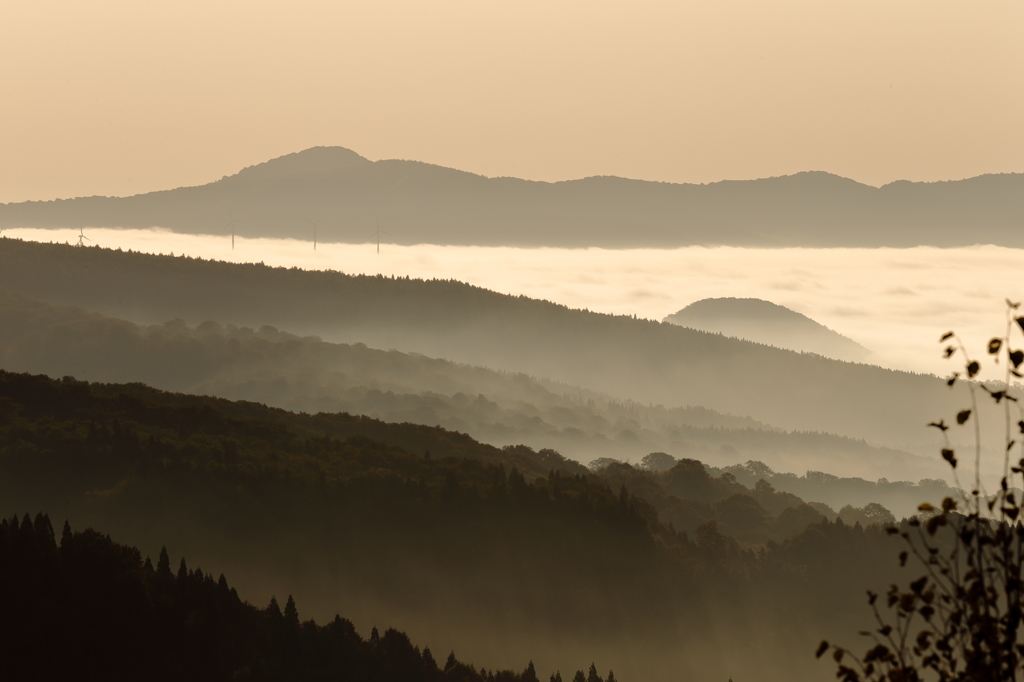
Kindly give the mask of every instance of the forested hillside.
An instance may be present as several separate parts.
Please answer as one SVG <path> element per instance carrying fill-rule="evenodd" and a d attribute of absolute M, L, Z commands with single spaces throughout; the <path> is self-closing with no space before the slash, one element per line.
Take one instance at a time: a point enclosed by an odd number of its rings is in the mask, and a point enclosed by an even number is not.
<path fill-rule="evenodd" d="M 699 405 L 721 412 L 743 415 L 786 429 L 830 432 L 903 449 L 920 446 L 930 454 L 935 444 L 924 425 L 940 416 L 954 413 L 961 403 L 937 378 L 824 359 L 646 320 L 592 313 L 522 297 L 506 296 L 456 282 L 381 278 L 226 263 L 0 239 L 0 286 L 52 303 L 70 304 L 140 323 L 162 323 L 177 317 L 194 326 L 208 320 L 259 329 L 266 324 L 301 335 L 315 334 L 334 342 L 362 342 L 371 347 L 408 351 L 561 381 L 625 399 L 671 406 Z"/>
<path fill-rule="evenodd" d="M 317 147 L 261 163 L 209 184 L 120 198 L 100 197 L 0 205 L 0 227 L 85 225 L 147 228 L 157 226 L 189 233 L 226 234 L 229 216 L 242 220 L 246 236 L 311 239 L 309 216 L 321 217 L 321 241 L 366 242 L 377 221 L 401 243 L 592 247 L 670 247 L 697 244 L 761 246 L 947 246 L 989 243 L 1018 247 L 1023 244 L 1017 227 L 1024 194 L 1024 174 L 985 175 L 955 182 L 896 182 L 877 188 L 824 172 L 806 172 L 788 176 L 697 185 L 638 181 L 610 176 L 552 183 L 486 177 L 414 161 L 392 160 L 370 161 L 347 149 Z"/>
<path fill-rule="evenodd" d="M 145 327 L 70 307 L 43 303 L 0 289 L 0 366 L 10 371 L 74 377 L 99 382 L 142 382 L 160 389 L 259 402 L 295 411 L 359 413 L 389 422 L 409 422 L 465 432 L 477 440 L 499 446 L 525 443 L 536 449 L 552 448 L 583 463 L 602 456 L 637 462 L 649 452 L 662 451 L 724 467 L 752 459 L 765 462 L 777 470 L 801 472 L 819 469 L 825 460 L 830 473 L 874 477 L 881 469 L 894 478 L 918 479 L 931 474 L 931 461 L 891 449 L 870 447 L 862 441 L 825 434 L 783 432 L 749 418 L 731 416 L 696 407 L 670 408 L 624 401 L 573 386 L 411 354 L 373 349 L 361 344 L 331 344 L 314 337 L 300 337 L 268 327 L 255 330 L 208 321 L 191 328 L 179 320 Z M 916 498 L 905 508 L 916 509 Z M 828 503 L 847 503 L 830 497 Z"/>
<path fill-rule="evenodd" d="M 687 460 L 660 474 L 622 465 L 610 475 L 593 475 L 555 453 L 519 448 L 496 449 L 442 430 L 335 415 L 294 414 L 257 405 L 158 392 L 139 385 L 112 386 L 0 373 L 0 499 L 7 508 L 47 508 L 52 516 L 105 529 L 153 557 L 164 543 L 172 553 L 232 576 L 242 598 L 264 604 L 274 595 L 292 594 L 319 621 L 345 612 L 362 631 L 385 621 L 440 651 L 456 647 L 470 659 L 509 669 L 532 657 L 539 670 L 570 669 L 600 646 L 623 679 L 674 679 L 674 674 L 751 674 L 766 665 L 814 666 L 803 653 L 821 637 L 863 621 L 858 592 L 865 584 L 880 587 L 892 579 L 894 546 L 881 530 L 826 521 L 792 495 L 745 487 L 729 476 L 713 477 L 698 463 Z M 758 642 L 737 659 L 734 652 L 752 639 Z"/>
<path fill-rule="evenodd" d="M 221 573 L 218 579 L 181 559 L 174 567 L 164 547 L 155 562 L 134 547 L 119 544 L 93 529 L 74 532 L 66 521 L 58 541 L 49 516 L 38 512 L 34 519 L 27 514 L 0 521 L 0 664 L 6 680 L 101 680 L 135 682 L 139 680 L 280 681 L 350 680 L 360 682 L 541 682 L 532 660 L 520 671 L 478 669 L 457 659 L 453 652 L 440 664 L 429 649 L 414 646 L 406 634 L 389 628 L 381 636 L 375 627 L 365 640 L 350 622 L 337 615 L 324 626 L 312 619 L 302 620 L 296 603 L 290 595 L 282 608 L 275 596 L 264 609 L 243 601 Z M 606 682 L 591 664 L 588 682 Z M 549 680 L 562 682 L 561 671 L 554 671 Z M 614 682 L 614 672 L 609 672 L 607 682 Z M 580 669 L 574 679 L 584 679 Z"/>

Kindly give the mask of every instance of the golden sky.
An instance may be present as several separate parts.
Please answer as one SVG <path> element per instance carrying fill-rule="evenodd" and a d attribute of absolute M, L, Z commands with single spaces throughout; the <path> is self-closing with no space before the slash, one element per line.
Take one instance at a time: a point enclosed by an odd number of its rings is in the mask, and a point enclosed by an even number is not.
<path fill-rule="evenodd" d="M 825 170 L 875 185 L 898 179 L 957 179 L 989 172 L 1024 172 L 1024 1 L 830 0 L 579 1 L 488 1 L 264 2 L 0 0 L 0 201 L 133 193 L 208 182 L 252 164 L 315 145 L 342 145 L 370 158 L 410 158 L 481 173 L 551 181 L 603 174 L 676 182 L 706 182 Z"/>

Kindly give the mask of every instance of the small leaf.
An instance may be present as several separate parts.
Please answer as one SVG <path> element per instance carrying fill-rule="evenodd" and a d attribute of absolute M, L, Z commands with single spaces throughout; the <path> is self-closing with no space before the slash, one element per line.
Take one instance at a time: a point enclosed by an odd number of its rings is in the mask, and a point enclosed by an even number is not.
<path fill-rule="evenodd" d="M 900 567 L 904 567 L 909 556 L 907 551 L 904 551 L 900 553 L 899 557 Z"/>
<path fill-rule="evenodd" d="M 1018 368 L 1024 361 L 1024 351 L 1020 350 L 1013 350 L 1009 352 L 1008 356 L 1015 369 Z"/>
<path fill-rule="evenodd" d="M 954 332 L 950 331 L 942 335 L 940 339 L 940 343 L 945 341 L 953 337 L 954 336 Z M 1022 326 L 1022 329 L 1024 329 L 1024 326 Z"/>
<path fill-rule="evenodd" d="M 963 410 L 958 413 L 956 418 L 958 425 L 963 425 L 969 418 L 971 414 L 971 409 L 966 409 L 968 410 Z"/>
<path fill-rule="evenodd" d="M 999 338 L 992 338 L 988 343 L 988 353 L 993 355 L 998 353 L 1002 346 L 1003 339 Z"/>
<path fill-rule="evenodd" d="M 953 386 L 959 376 L 959 372 L 954 372 L 951 376 L 947 381 L 947 386 Z"/>
<path fill-rule="evenodd" d="M 940 420 L 939 422 L 931 422 L 926 426 L 938 428 L 939 430 L 944 432 L 948 430 L 949 426 L 945 425 L 944 420 Z M 1024 421 L 1018 422 L 1021 426 L 1021 432 L 1024 433 Z"/>
<path fill-rule="evenodd" d="M 967 372 L 969 377 L 972 378 L 977 375 L 980 370 L 980 364 L 976 361 L 972 361 L 967 367 Z"/>
<path fill-rule="evenodd" d="M 1023 332 L 1024 330 L 1024 317 L 1016 317 L 1015 320 L 1021 328 Z"/>
<path fill-rule="evenodd" d="M 944 351 L 944 357 L 947 358 L 951 357 L 955 352 L 955 348 L 952 346 L 947 346 Z"/>
<path fill-rule="evenodd" d="M 941 454 L 944 459 L 949 463 L 952 468 L 956 468 L 957 462 L 954 455 L 954 451 L 951 449 L 942 449 Z"/>
<path fill-rule="evenodd" d="M 820 658 L 828 649 L 830 645 L 827 640 L 822 640 L 817 649 L 816 654 L 816 658 Z"/>
<path fill-rule="evenodd" d="M 1008 308 L 1013 309 L 1018 309 L 1022 303 L 1018 302 L 1014 302 L 1007 298 L 1005 300 L 1008 307 Z"/>

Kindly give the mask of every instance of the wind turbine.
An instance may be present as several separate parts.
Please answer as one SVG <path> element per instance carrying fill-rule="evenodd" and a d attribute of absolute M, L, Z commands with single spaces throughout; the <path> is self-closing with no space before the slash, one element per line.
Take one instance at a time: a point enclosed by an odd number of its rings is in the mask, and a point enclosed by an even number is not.
<path fill-rule="evenodd" d="M 379 255 L 380 249 L 380 235 L 383 234 L 394 237 L 391 234 L 380 230 L 378 221 L 377 226 L 375 233 L 371 234 L 371 237 L 376 237 L 377 254 Z"/>
<path fill-rule="evenodd" d="M 318 224 L 324 220 L 323 218 L 318 219 L 314 221 L 304 217 L 304 219 L 312 225 L 313 229 L 313 234 L 314 238 L 313 240 L 314 250 L 316 250 L 317 241 L 316 230 Z"/>
<path fill-rule="evenodd" d="M 233 218 L 233 213 L 229 210 L 230 219 L 226 226 L 231 228 L 231 240 L 232 250 L 234 250 L 235 242 L 235 234 L 234 225 L 237 223 L 241 223 L 241 221 Z"/>
<path fill-rule="evenodd" d="M 78 240 L 78 242 L 76 246 L 81 247 L 85 246 L 83 240 L 91 241 L 92 240 L 85 236 L 82 228 L 80 225 L 80 234 Z"/>

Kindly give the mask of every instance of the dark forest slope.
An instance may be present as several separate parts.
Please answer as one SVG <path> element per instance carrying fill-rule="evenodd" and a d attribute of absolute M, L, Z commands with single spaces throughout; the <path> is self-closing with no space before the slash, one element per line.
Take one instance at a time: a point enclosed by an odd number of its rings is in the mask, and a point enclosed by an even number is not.
<path fill-rule="evenodd" d="M 162 550 L 155 563 L 136 548 L 116 543 L 93 528 L 74 533 L 66 521 L 59 539 L 47 514 L 0 520 L 0 671 L 5 679 L 33 682 L 73 680 L 229 682 L 343 680 L 360 682 L 541 682 L 532 661 L 520 672 L 478 670 L 451 655 L 439 663 L 428 647 L 421 651 L 404 633 L 389 628 L 381 636 L 376 628 L 363 640 L 351 622 L 337 615 L 324 626 L 300 617 L 297 603 L 289 596 L 283 608 L 274 597 L 265 609 L 244 602 L 221 573 L 218 581 L 199 567 L 189 567 L 184 557 L 172 567 L 169 555 Z M 558 671 L 550 679 L 562 679 Z"/>
<path fill-rule="evenodd" d="M 131 227 L 160 226 L 187 233 L 228 234 L 229 215 L 243 222 L 235 227 L 245 236 L 313 239 L 308 219 L 323 219 L 318 234 L 320 241 L 366 242 L 378 221 L 400 243 L 554 246 L 661 247 L 706 244 L 773 246 L 946 246 L 988 243 L 1017 247 L 1024 245 L 1019 226 L 1024 204 L 1024 175 L 987 175 L 960 181 L 928 183 L 895 182 L 878 189 L 820 171 L 751 181 L 727 181 L 703 185 L 684 185 L 601 177 L 554 183 L 532 182 L 510 178 L 490 178 L 418 162 L 394 160 L 371 162 L 348 149 L 319 147 L 269 161 L 209 184 L 121 198 L 97 197 L 0 205 L 0 227 L 114 226 Z"/>
<path fill-rule="evenodd" d="M 713 478 L 696 462 L 683 462 L 658 476 L 619 466 L 610 478 L 572 473 L 574 464 L 522 450 L 497 450 L 415 428 L 413 438 L 435 439 L 429 458 L 421 441 L 400 449 L 358 434 L 343 436 L 351 421 L 343 417 L 296 415 L 255 405 L 160 393 L 140 386 L 101 386 L 0 372 L 0 503 L 13 509 L 44 508 L 78 526 L 99 526 L 156 557 L 162 544 L 193 563 L 228 573 L 244 598 L 260 603 L 289 592 L 317 619 L 345 612 L 361 630 L 385 621 L 443 652 L 454 646 L 469 659 L 512 668 L 531 656 L 539 669 L 572 669 L 599 647 L 605 664 L 631 679 L 660 680 L 784 670 L 784 679 L 813 678 L 810 651 L 818 639 L 852 630 L 869 615 L 860 608 L 862 586 L 880 587 L 893 579 L 895 545 L 879 529 L 825 522 L 797 499 L 761 486 L 753 492 L 726 476 Z M 708 511 L 689 535 L 680 534 L 656 518 L 654 503 L 665 516 Z M 754 553 L 719 531 L 721 527 L 746 540 L 776 540 Z M 449 456 L 448 443 L 472 457 Z M 406 426 L 378 425 L 381 435 Z M 547 474 L 523 474 L 540 465 Z"/>
<path fill-rule="evenodd" d="M 178 317 L 193 325 L 209 320 L 258 328 L 267 324 L 299 334 L 316 334 L 333 342 L 362 342 L 374 348 L 393 348 L 561 381 L 626 399 L 674 406 L 699 405 L 724 413 L 746 415 L 784 429 L 830 432 L 895 447 L 914 446 L 931 437 L 923 425 L 954 412 L 960 403 L 940 379 L 787 351 L 658 322 L 575 310 L 548 302 L 499 294 L 454 281 L 420 281 L 236 264 L 0 239 L 0 286 L 52 303 L 69 304 L 142 323 L 160 323 Z"/>

